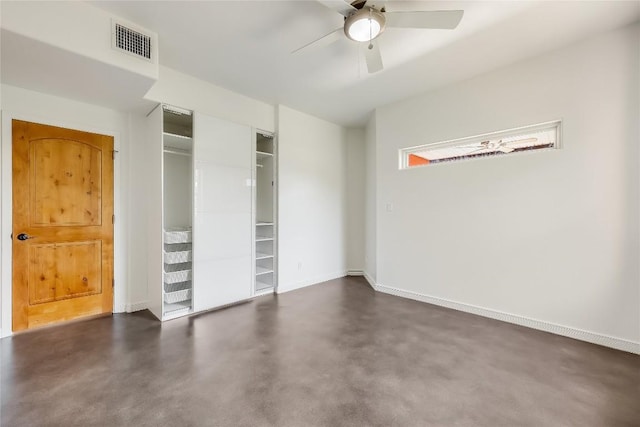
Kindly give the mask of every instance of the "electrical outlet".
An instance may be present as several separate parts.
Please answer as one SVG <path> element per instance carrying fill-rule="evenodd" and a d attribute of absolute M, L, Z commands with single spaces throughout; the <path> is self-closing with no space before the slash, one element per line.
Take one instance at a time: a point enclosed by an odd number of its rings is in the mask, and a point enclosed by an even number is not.
<path fill-rule="evenodd" d="M 302 262 L 299 261 L 298 264 L 298 270 L 301 270 L 302 268 Z"/>

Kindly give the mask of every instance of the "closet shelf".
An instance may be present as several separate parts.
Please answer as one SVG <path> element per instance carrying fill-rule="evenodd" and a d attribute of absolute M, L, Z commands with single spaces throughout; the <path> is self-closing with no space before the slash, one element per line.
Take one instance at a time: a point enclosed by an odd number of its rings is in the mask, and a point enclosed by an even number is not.
<path fill-rule="evenodd" d="M 273 258 L 274 256 L 273 254 L 263 253 L 257 252 L 256 255 L 256 260 L 266 259 Z"/>
<path fill-rule="evenodd" d="M 165 303 L 169 304 L 173 304 L 177 303 L 191 300 L 192 292 L 191 288 L 181 290 L 164 294 L 164 299 Z"/>
<path fill-rule="evenodd" d="M 164 293 L 171 293 L 188 289 L 192 289 L 192 282 L 190 281 L 186 281 L 184 282 L 179 282 L 171 284 L 165 283 L 164 286 Z"/>
<path fill-rule="evenodd" d="M 165 132 L 163 132 L 163 145 L 165 149 L 170 148 L 175 149 L 186 152 L 190 152 L 192 148 L 193 142 L 192 138 L 187 136 Z"/>
<path fill-rule="evenodd" d="M 271 153 L 259 151 L 256 151 L 256 156 L 258 159 L 262 159 L 270 157 L 273 157 L 273 154 Z"/>
<path fill-rule="evenodd" d="M 185 135 L 183 135 L 165 131 L 164 133 L 163 131 L 163 138 L 169 138 L 183 140 L 187 140 L 191 141 L 192 139 L 192 137 Z"/>
<path fill-rule="evenodd" d="M 181 270 L 183 271 L 164 272 L 164 283 L 168 284 L 172 284 L 176 283 L 189 281 L 192 280 L 192 270 Z"/>
<path fill-rule="evenodd" d="M 177 317 L 181 315 L 189 313 L 191 310 L 191 300 L 187 300 L 181 302 L 173 303 L 164 305 L 163 317 Z"/>
<path fill-rule="evenodd" d="M 171 154 L 190 157 L 193 155 L 189 152 L 184 150 L 171 148 L 164 148 L 163 152 L 167 154 Z"/>
<path fill-rule="evenodd" d="M 268 273 L 273 273 L 273 271 L 272 269 L 264 268 L 265 267 L 256 266 L 256 276 L 261 275 L 270 274 Z"/>
<path fill-rule="evenodd" d="M 263 236 L 256 236 L 256 242 L 267 241 L 272 241 L 273 239 L 273 237 Z"/>
<path fill-rule="evenodd" d="M 164 244 L 190 243 L 192 240 L 192 234 L 191 230 L 182 228 L 177 228 L 173 229 L 165 229 L 164 236 Z"/>
<path fill-rule="evenodd" d="M 273 285 L 269 283 L 263 282 L 259 280 L 256 280 L 256 291 L 262 291 L 268 289 L 272 289 L 273 287 Z"/>
<path fill-rule="evenodd" d="M 273 224 L 273 222 L 258 222 L 257 221 L 256 226 L 272 226 Z"/>
<path fill-rule="evenodd" d="M 189 250 L 184 251 L 164 252 L 164 264 L 175 264 L 191 262 L 192 260 L 192 252 L 193 251 Z"/>

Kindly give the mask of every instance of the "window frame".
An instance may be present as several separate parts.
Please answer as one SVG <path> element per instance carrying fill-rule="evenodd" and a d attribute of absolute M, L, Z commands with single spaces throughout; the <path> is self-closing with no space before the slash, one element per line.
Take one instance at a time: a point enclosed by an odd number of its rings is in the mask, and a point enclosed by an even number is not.
<path fill-rule="evenodd" d="M 427 166 L 434 166 L 440 164 L 446 164 L 490 158 L 499 157 L 508 157 L 508 155 L 555 150 L 562 148 L 562 120 L 558 119 L 541 123 L 503 130 L 495 131 L 472 136 L 443 141 L 402 148 L 398 150 L 399 170 L 410 170 Z M 555 146 L 517 152 L 498 154 L 494 152 L 479 156 L 452 160 L 448 161 L 441 161 L 430 164 L 417 165 L 409 166 L 409 156 L 418 152 L 427 149 L 431 150 L 480 143 L 489 139 L 498 139 L 507 138 L 515 136 L 526 136 L 527 133 L 533 133 L 545 130 L 551 130 L 555 128 L 556 135 Z"/>

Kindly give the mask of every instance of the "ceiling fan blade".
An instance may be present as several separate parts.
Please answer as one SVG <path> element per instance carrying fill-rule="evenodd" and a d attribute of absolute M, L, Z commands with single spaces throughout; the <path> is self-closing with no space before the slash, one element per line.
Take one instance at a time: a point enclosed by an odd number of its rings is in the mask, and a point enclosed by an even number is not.
<path fill-rule="evenodd" d="M 519 140 L 507 141 L 503 143 L 505 144 L 528 144 L 533 143 L 538 141 L 538 138 L 532 137 L 534 138 L 528 138 Z"/>
<path fill-rule="evenodd" d="M 365 58 L 367 66 L 368 72 L 372 74 L 382 70 L 383 66 L 382 57 L 377 43 L 372 43 L 366 47 L 365 54 Z"/>
<path fill-rule="evenodd" d="M 464 10 L 452 10 L 450 11 L 415 11 L 411 12 L 407 11 L 387 12 L 384 15 L 386 19 L 386 26 L 390 27 L 411 28 L 438 29 L 453 29 L 457 27 L 463 16 Z"/>
<path fill-rule="evenodd" d="M 388 0 L 367 0 L 364 6 L 367 7 L 372 7 L 379 11 L 384 8 L 386 7 L 387 1 Z"/>
<path fill-rule="evenodd" d="M 322 4 L 328 8 L 337 12 L 344 16 L 348 16 L 355 11 L 357 11 L 357 9 L 349 3 L 343 0 L 315 0 Z"/>
<path fill-rule="evenodd" d="M 504 146 L 502 146 L 498 148 L 497 151 L 499 151 L 503 153 L 510 153 L 516 150 L 513 148 L 508 147 Z"/>
<path fill-rule="evenodd" d="M 297 49 L 291 52 L 291 54 L 295 54 L 304 51 L 311 50 L 322 47 L 327 46 L 341 39 L 343 32 L 343 28 L 341 27 Z"/>
<path fill-rule="evenodd" d="M 466 153 L 465 152 L 464 156 L 475 154 L 480 152 L 483 151 L 487 150 L 487 147 L 483 147 Z"/>

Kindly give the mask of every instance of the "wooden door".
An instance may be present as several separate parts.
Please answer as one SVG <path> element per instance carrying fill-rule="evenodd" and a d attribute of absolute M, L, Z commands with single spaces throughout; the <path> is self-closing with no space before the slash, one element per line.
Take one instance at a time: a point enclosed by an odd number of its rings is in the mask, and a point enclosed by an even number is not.
<path fill-rule="evenodd" d="M 113 311 L 113 137 L 21 121 L 12 120 L 13 162 L 13 332 L 53 323 Z"/>

